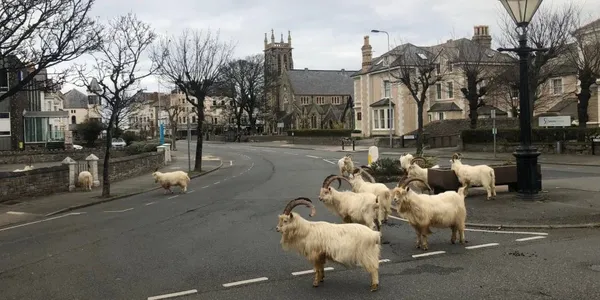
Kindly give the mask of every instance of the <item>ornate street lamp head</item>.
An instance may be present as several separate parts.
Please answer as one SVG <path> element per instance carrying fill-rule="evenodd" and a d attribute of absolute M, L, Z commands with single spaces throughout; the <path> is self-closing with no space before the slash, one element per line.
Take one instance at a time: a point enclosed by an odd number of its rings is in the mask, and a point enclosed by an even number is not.
<path fill-rule="evenodd" d="M 543 0 L 500 0 L 500 1 L 518 27 L 526 27 L 531 21 L 534 15 L 538 9 Z"/>

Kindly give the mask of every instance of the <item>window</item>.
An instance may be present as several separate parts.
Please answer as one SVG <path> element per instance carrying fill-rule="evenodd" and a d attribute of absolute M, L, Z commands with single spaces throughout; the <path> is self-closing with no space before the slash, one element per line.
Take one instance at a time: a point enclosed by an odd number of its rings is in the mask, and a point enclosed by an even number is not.
<path fill-rule="evenodd" d="M 436 70 L 436 75 L 440 75 L 441 74 L 441 70 L 439 62 L 438 64 L 435 64 Z"/>
<path fill-rule="evenodd" d="M 11 134 L 11 126 L 10 117 L 10 113 L 6 112 L 2 112 L 4 113 L 0 113 L 0 136 L 10 136 Z"/>
<path fill-rule="evenodd" d="M 196 116 L 192 116 L 192 123 L 196 123 Z"/>
<path fill-rule="evenodd" d="M 341 104 L 341 97 L 332 97 L 332 103 L 333 105 L 337 105 Z"/>
<path fill-rule="evenodd" d="M 316 129 L 317 127 L 317 119 L 316 115 L 313 114 L 311 117 L 311 127 L 312 129 Z"/>
<path fill-rule="evenodd" d="M 444 120 L 444 113 L 443 112 L 439 112 L 438 115 L 438 120 Z"/>
<path fill-rule="evenodd" d="M 519 98 L 519 92 L 520 92 L 518 88 L 516 86 L 512 86 L 514 87 L 511 87 L 511 97 L 514 98 Z"/>
<path fill-rule="evenodd" d="M 436 99 L 440 100 L 441 98 L 442 100 L 442 85 L 441 83 L 437 83 L 436 86 Z"/>
<path fill-rule="evenodd" d="M 71 124 L 76 124 L 76 116 L 72 116 L 71 119 Z"/>
<path fill-rule="evenodd" d="M 316 97 L 316 104 L 320 105 L 325 104 L 325 100 L 324 97 Z"/>
<path fill-rule="evenodd" d="M 4 69 L 0 70 L 0 92 L 7 91 L 8 91 L 9 87 L 9 75 L 7 69 Z"/>
<path fill-rule="evenodd" d="M 391 96 L 391 85 L 390 81 L 386 80 L 384 82 L 384 97 L 386 98 L 390 98 Z"/>
<path fill-rule="evenodd" d="M 357 121 L 361 121 L 362 119 L 362 113 L 361 112 L 357 112 L 356 117 L 357 115 Z"/>
<path fill-rule="evenodd" d="M 448 92 L 447 90 L 447 95 L 449 99 L 453 99 L 454 95 L 453 94 L 453 82 L 447 82 L 447 86 Z"/>
<path fill-rule="evenodd" d="M 300 101 L 301 105 L 306 105 L 310 104 L 310 97 L 304 96 L 302 97 L 300 97 Z"/>
<path fill-rule="evenodd" d="M 562 94 L 562 79 L 560 78 L 556 79 L 552 79 L 552 94 L 554 95 L 558 95 Z"/>
<path fill-rule="evenodd" d="M 433 119 L 433 116 L 430 114 L 428 114 L 428 120 L 430 123 Z"/>
<path fill-rule="evenodd" d="M 217 101 L 215 100 L 213 100 L 212 103 L 213 106 L 216 106 L 217 105 Z"/>
<path fill-rule="evenodd" d="M 453 66 L 451 62 L 449 60 L 447 63 L 447 71 L 449 72 L 453 72 Z"/>
<path fill-rule="evenodd" d="M 373 109 L 373 129 L 385 130 L 386 129 L 393 129 L 394 122 L 393 121 L 393 110 L 391 110 L 387 108 L 382 108 L 380 109 Z"/>

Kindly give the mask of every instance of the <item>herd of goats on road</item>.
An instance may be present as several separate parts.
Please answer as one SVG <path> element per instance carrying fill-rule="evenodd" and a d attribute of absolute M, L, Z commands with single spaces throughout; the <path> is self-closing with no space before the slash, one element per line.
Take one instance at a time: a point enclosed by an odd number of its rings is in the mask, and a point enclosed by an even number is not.
<path fill-rule="evenodd" d="M 371 174 L 366 171 L 373 171 L 368 165 L 355 168 L 351 153 L 338 160 L 339 175 L 328 175 L 320 188 L 319 199 L 326 207 L 343 220 L 343 225 L 321 221 L 312 222 L 291 211 L 298 205 L 304 205 L 311 209 L 310 217 L 315 215 L 316 209 L 311 200 L 305 197 L 300 197 L 290 201 L 279 216 L 276 230 L 282 234 L 281 245 L 284 250 L 294 250 L 308 259 L 314 266 L 315 274 L 313 286 L 317 287 L 324 279 L 324 266 L 328 260 L 348 266 L 362 266 L 371 276 L 371 291 L 376 291 L 379 286 L 379 265 L 381 246 L 381 224 L 387 222 L 388 217 L 392 212 L 392 201 L 398 214 L 406 219 L 416 232 L 417 238 L 416 247 L 426 251 L 428 247 L 427 237 L 431 234 L 430 227 L 439 228 L 452 228 L 451 244 L 455 244 L 457 236 L 461 244 L 468 243 L 465 239 L 466 208 L 464 199 L 470 186 L 481 186 L 486 190 L 488 200 L 496 196 L 494 169 L 486 165 L 466 165 L 461 162 L 462 155 L 456 152 L 450 161 L 452 170 L 456 175 L 461 186 L 457 191 L 447 191 L 433 195 L 423 192 L 432 190 L 427 181 L 427 169 L 418 165 L 419 162 L 425 162 L 424 158 L 406 154 L 399 157 L 401 167 L 405 174 L 399 181 L 396 187 L 391 189 L 382 183 L 377 183 Z M 151 176 L 165 189 L 165 193 L 172 192 L 171 186 L 179 186 L 185 193 L 190 180 L 187 173 L 182 171 L 167 172 L 163 173 L 156 170 Z M 352 191 L 341 191 L 329 186 L 337 179 L 340 189 L 342 179 L 352 186 Z M 440 168 L 436 165 L 431 168 Z"/>

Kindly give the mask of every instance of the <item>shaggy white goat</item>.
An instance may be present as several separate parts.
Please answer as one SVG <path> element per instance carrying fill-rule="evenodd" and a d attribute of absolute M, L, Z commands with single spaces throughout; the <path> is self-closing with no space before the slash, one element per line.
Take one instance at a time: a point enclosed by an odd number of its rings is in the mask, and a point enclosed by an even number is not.
<path fill-rule="evenodd" d="M 361 168 L 355 168 L 353 172 L 346 181 L 352 186 L 352 191 L 356 193 L 370 193 L 378 197 L 379 203 L 379 209 L 378 220 L 382 223 L 387 223 L 388 217 L 392 212 L 391 207 L 391 202 L 392 198 L 390 189 L 383 183 L 376 183 L 373 177 L 362 169 L 371 169 L 366 166 L 361 166 Z M 365 181 L 361 175 L 366 175 L 372 182 Z"/>
<path fill-rule="evenodd" d="M 371 276 L 370 291 L 376 291 L 379 286 L 379 263 L 381 247 L 381 233 L 373 230 L 364 225 L 351 223 L 341 224 L 336 224 L 325 222 L 311 222 L 292 212 L 293 208 L 299 205 L 304 205 L 311 208 L 311 217 L 315 215 L 316 210 L 309 198 L 300 197 L 289 202 L 282 213 L 278 217 L 278 223 L 276 230 L 282 234 L 280 243 L 285 251 L 293 250 L 304 256 L 314 265 L 315 275 L 312 286 L 317 287 L 324 279 L 324 266 L 328 260 L 348 266 L 362 266 Z"/>
<path fill-rule="evenodd" d="M 428 250 L 428 243 L 427 239 L 428 235 L 432 233 L 429 227 L 440 228 L 451 228 L 452 232 L 451 243 L 455 244 L 458 235 L 461 244 L 467 243 L 464 234 L 466 219 L 466 209 L 464 199 L 464 188 L 461 187 L 458 192 L 450 191 L 434 195 L 419 194 L 409 189 L 408 184 L 413 181 L 423 181 L 418 178 L 410 178 L 393 190 L 394 200 L 396 203 L 398 214 L 406 218 L 415 231 L 417 236 L 417 248 L 424 250 Z"/>
<path fill-rule="evenodd" d="M 401 168 L 405 170 L 406 171 L 409 167 L 413 158 L 414 158 L 412 154 L 408 153 L 404 153 L 406 154 L 400 156 L 399 160 L 401 165 Z"/>
<path fill-rule="evenodd" d="M 92 189 L 93 179 L 93 175 L 88 171 L 83 171 L 79 173 L 78 177 L 78 181 L 79 185 L 89 191 L 93 190 Z"/>
<path fill-rule="evenodd" d="M 345 178 L 341 176 L 331 174 L 325 179 L 320 190 L 319 199 L 330 211 L 342 218 L 345 223 L 356 223 L 368 226 L 370 228 L 380 231 L 380 226 L 378 216 L 379 206 L 377 196 L 370 193 L 355 193 L 351 191 L 339 191 L 329 186 L 336 179 Z"/>
<path fill-rule="evenodd" d="M 179 186 L 183 194 L 187 191 L 187 187 L 190 181 L 190 179 L 187 173 L 183 171 L 165 172 L 159 172 L 158 167 L 152 175 L 156 183 L 160 183 L 161 187 L 165 190 L 165 195 L 168 191 L 172 193 L 171 186 Z"/>
<path fill-rule="evenodd" d="M 22 169 L 16 169 L 12 172 L 20 172 L 32 170 L 35 168 L 31 165 L 27 165 Z"/>
<path fill-rule="evenodd" d="M 351 174 L 354 169 L 354 165 L 352 159 L 352 155 L 350 154 L 346 154 L 345 156 L 338 160 L 338 166 L 340 174 L 340 176 L 348 176 Z"/>
<path fill-rule="evenodd" d="M 417 163 L 419 161 L 426 163 L 425 159 L 421 157 L 414 157 L 409 163 L 408 167 L 406 171 L 407 176 L 413 178 L 420 178 L 424 182 L 428 182 L 428 169 L 420 167 Z M 425 189 L 429 189 L 425 185 L 420 182 L 415 182 L 417 187 L 423 192 Z M 437 165 L 432 167 L 432 169 L 440 167 Z"/>
<path fill-rule="evenodd" d="M 474 166 L 462 164 L 461 159 L 462 156 L 458 153 L 454 153 L 451 160 L 451 168 L 455 173 L 464 190 L 464 194 L 467 195 L 469 186 L 481 186 L 487 191 L 487 198 L 489 201 L 492 197 L 496 198 L 495 181 L 495 174 L 494 169 L 486 165 L 476 165 Z"/>

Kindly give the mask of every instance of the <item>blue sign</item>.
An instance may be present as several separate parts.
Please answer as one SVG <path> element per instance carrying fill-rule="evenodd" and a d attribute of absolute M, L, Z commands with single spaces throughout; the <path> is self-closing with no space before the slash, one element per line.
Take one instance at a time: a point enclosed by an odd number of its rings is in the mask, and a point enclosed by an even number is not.
<path fill-rule="evenodd" d="M 160 137 L 160 144 L 163 145 L 164 143 L 164 123 L 163 125 L 161 122 L 159 131 Z"/>

